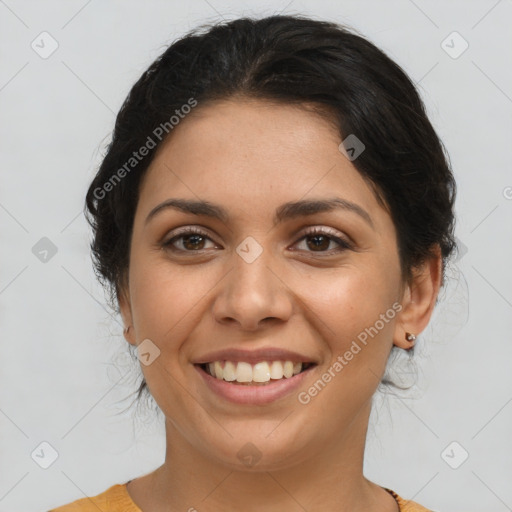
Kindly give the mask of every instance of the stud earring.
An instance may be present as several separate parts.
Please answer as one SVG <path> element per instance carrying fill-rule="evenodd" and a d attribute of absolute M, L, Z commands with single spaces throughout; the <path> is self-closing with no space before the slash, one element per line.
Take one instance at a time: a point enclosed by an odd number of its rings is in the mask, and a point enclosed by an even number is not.
<path fill-rule="evenodd" d="M 405 336 L 406 340 L 410 342 L 414 342 L 416 339 L 416 335 L 415 335 L 411 333 L 406 332 Z"/>

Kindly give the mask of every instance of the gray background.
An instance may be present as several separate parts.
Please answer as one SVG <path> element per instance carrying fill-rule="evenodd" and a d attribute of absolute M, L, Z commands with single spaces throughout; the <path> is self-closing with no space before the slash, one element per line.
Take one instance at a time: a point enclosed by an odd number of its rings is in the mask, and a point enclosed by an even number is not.
<path fill-rule="evenodd" d="M 352 25 L 394 58 L 418 84 L 433 123 L 449 151 L 459 188 L 457 236 L 461 242 L 462 253 L 449 271 L 450 278 L 433 321 L 421 338 L 417 355 L 418 387 L 397 396 L 378 394 L 370 428 L 365 463 L 365 476 L 435 510 L 449 512 L 512 511 L 511 425 L 512 421 L 511 333 L 512 325 L 512 176 L 509 168 L 512 124 L 512 75 L 510 70 L 512 5 L 511 0 L 437 1 L 416 0 L 372 1 L 256 1 L 190 0 L 186 2 L 143 1 L 26 1 L 0 0 L 0 145 L 1 151 L 0 232 L 0 511 L 40 511 L 104 491 L 108 487 L 153 470 L 165 460 L 162 416 L 122 411 L 131 401 L 119 402 L 138 386 L 138 367 L 128 358 L 119 318 L 110 317 L 102 290 L 95 280 L 88 250 L 90 234 L 82 213 L 83 198 L 123 100 L 138 76 L 169 43 L 198 24 L 252 14 L 268 15 L 278 11 L 307 14 Z M 46 470 L 39 465 L 50 462 L 51 449 L 41 443 L 48 442 L 59 456 Z M 51 49 L 52 41 L 44 30 L 58 43 L 57 51 L 43 59 L 40 54 Z M 58 250 L 44 254 L 46 236 Z M 407 378 L 410 369 L 398 367 L 399 377 Z M 451 32 L 456 31 L 470 46 L 459 56 L 465 42 Z"/>

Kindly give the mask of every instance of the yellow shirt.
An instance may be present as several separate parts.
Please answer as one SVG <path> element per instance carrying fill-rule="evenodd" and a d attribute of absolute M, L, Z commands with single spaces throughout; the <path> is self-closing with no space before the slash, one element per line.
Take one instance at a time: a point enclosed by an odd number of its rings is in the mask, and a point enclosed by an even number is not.
<path fill-rule="evenodd" d="M 63 506 L 51 510 L 48 512 L 143 512 L 132 500 L 129 494 L 125 484 L 116 484 L 97 496 L 87 498 L 83 498 Z M 398 504 L 401 512 L 433 512 L 428 509 L 412 501 L 403 499 L 390 489 L 384 488 L 387 491 L 394 497 Z"/>

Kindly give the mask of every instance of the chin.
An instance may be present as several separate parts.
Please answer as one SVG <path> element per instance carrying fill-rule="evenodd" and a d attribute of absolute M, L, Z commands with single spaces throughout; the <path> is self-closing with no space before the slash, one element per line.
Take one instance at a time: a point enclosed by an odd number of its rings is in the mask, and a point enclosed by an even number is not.
<path fill-rule="evenodd" d="M 286 435 L 286 431 L 279 437 L 275 436 L 270 440 L 267 434 L 259 436 L 248 436 L 247 432 L 239 438 L 230 439 L 226 444 L 222 443 L 216 451 L 210 440 L 209 449 L 209 458 L 214 459 L 216 464 L 221 464 L 234 471 L 251 472 L 260 472 L 284 470 L 303 463 L 314 455 L 315 451 L 311 444 L 308 450 L 305 440 L 300 444 L 296 441 L 291 444 L 290 440 L 295 436 Z"/>

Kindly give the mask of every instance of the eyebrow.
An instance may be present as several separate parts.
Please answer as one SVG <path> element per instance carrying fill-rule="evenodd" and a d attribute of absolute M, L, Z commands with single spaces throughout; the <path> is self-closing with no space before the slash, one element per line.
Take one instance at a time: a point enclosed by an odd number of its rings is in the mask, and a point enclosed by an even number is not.
<path fill-rule="evenodd" d="M 327 212 L 338 210 L 345 210 L 356 214 L 363 219 L 374 229 L 374 224 L 369 214 L 360 206 L 350 201 L 335 197 L 337 198 L 310 200 L 301 200 L 294 202 L 287 202 L 277 208 L 273 221 L 274 226 L 281 222 L 303 216 L 311 216 L 318 213 Z M 146 218 L 145 225 L 155 216 L 159 213 L 168 209 L 172 209 L 200 216 L 205 216 L 220 220 L 225 223 L 229 220 L 229 214 L 223 207 L 206 201 L 173 198 L 165 201 L 153 208 Z"/>

